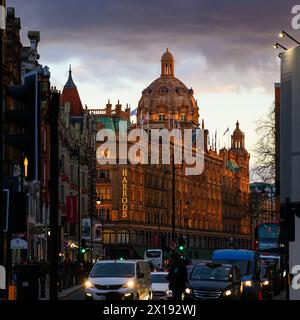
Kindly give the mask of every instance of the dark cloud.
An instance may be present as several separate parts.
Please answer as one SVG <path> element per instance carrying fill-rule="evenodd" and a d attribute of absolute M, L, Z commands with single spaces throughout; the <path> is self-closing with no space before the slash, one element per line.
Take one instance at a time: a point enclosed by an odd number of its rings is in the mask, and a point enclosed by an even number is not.
<path fill-rule="evenodd" d="M 247 86 L 264 85 L 263 81 L 273 81 L 276 68 L 272 46 L 278 32 L 282 29 L 289 30 L 293 1 L 285 0 L 253 1 L 239 0 L 153 0 L 149 1 L 133 0 L 93 0 L 85 1 L 66 0 L 62 1 L 56 0 L 7 0 L 8 6 L 15 6 L 17 15 L 21 17 L 24 30 L 37 29 L 41 31 L 41 57 L 49 63 L 57 63 L 73 58 L 80 59 L 91 77 L 95 79 L 102 77 L 121 83 L 123 77 L 131 77 L 135 79 L 147 78 L 147 72 L 157 64 L 163 50 L 169 46 L 175 53 L 175 59 L 180 62 L 175 67 L 184 74 L 188 72 L 191 79 L 200 75 L 205 77 L 201 84 L 206 88 L 213 85 L 217 77 L 220 86 L 231 80 L 235 85 Z M 189 60 L 193 61 L 187 71 L 183 64 L 188 65 Z"/>

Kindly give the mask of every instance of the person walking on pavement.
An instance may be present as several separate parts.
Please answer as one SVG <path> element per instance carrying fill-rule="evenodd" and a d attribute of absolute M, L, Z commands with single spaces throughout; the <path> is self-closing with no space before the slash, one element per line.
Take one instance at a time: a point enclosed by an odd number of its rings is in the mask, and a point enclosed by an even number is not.
<path fill-rule="evenodd" d="M 178 253 L 174 253 L 171 258 L 172 258 L 172 262 L 170 266 L 170 269 L 168 274 L 167 279 L 169 282 L 169 288 L 172 292 L 173 298 L 173 300 L 182 300 L 182 295 L 184 292 L 186 288 L 186 284 L 188 283 L 188 275 L 187 270 L 183 262 L 181 261 L 180 256 Z"/>
<path fill-rule="evenodd" d="M 40 298 L 45 298 L 46 296 L 46 283 L 47 275 L 49 271 L 47 262 L 43 259 L 40 264 L 40 276 L 41 294 Z"/>

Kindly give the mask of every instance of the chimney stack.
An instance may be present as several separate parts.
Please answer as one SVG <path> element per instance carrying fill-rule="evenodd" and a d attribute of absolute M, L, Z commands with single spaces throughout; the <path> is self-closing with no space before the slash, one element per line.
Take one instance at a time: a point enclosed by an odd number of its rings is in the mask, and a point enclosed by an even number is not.
<path fill-rule="evenodd" d="M 38 42 L 39 44 L 40 39 L 40 35 L 39 31 L 29 31 L 28 33 L 28 37 L 30 41 L 31 47 L 31 49 L 34 49 L 37 53 Z"/>

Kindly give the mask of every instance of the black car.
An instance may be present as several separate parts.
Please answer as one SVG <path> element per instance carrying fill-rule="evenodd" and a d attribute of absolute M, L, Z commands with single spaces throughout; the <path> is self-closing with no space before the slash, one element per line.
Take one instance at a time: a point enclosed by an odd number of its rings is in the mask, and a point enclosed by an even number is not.
<path fill-rule="evenodd" d="M 242 294 L 242 287 L 241 283 L 240 272 L 237 266 L 229 264 L 224 264 L 218 263 L 209 262 L 205 263 L 198 263 L 193 269 L 189 279 L 189 284 L 185 290 L 184 299 L 187 300 L 207 300 L 240 299 Z"/>

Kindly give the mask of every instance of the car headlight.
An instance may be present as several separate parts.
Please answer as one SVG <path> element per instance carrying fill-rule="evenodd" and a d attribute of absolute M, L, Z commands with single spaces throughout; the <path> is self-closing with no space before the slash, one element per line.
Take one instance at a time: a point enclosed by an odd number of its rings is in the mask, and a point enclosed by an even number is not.
<path fill-rule="evenodd" d="M 85 288 L 94 288 L 94 284 L 92 282 L 88 280 L 88 281 L 85 282 Z"/>
<path fill-rule="evenodd" d="M 190 288 L 186 288 L 185 291 L 185 293 L 190 294 L 192 293 L 192 290 Z"/>
<path fill-rule="evenodd" d="M 252 287 L 252 281 L 250 280 L 248 280 L 244 282 L 244 286 L 248 287 Z"/>
<path fill-rule="evenodd" d="M 166 293 L 166 295 L 172 295 L 172 291 L 171 290 L 167 290 Z"/>
<path fill-rule="evenodd" d="M 230 290 L 226 290 L 224 293 L 225 296 L 230 296 L 232 293 L 232 291 Z"/>
<path fill-rule="evenodd" d="M 124 288 L 134 288 L 135 286 L 135 282 L 131 280 L 127 282 L 124 286 Z"/>
<path fill-rule="evenodd" d="M 269 281 L 267 280 L 263 282 L 264 287 L 265 286 L 268 286 L 269 285 Z"/>

